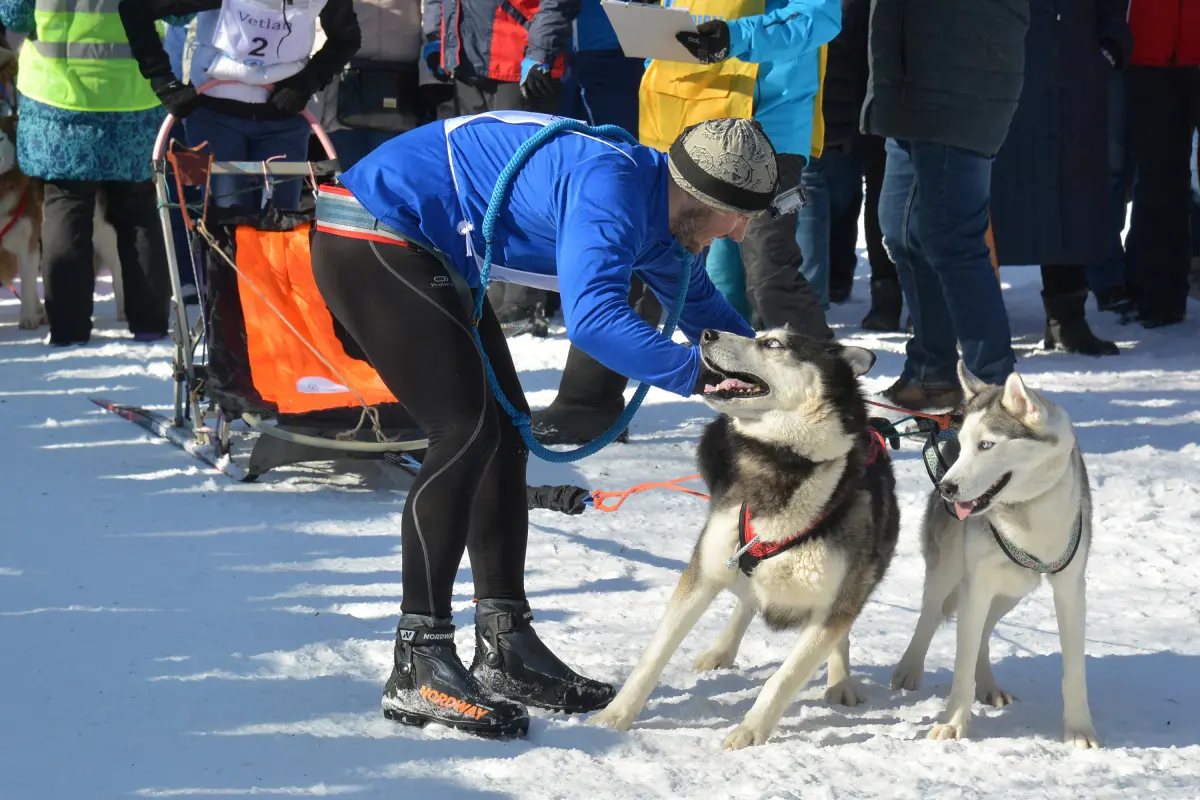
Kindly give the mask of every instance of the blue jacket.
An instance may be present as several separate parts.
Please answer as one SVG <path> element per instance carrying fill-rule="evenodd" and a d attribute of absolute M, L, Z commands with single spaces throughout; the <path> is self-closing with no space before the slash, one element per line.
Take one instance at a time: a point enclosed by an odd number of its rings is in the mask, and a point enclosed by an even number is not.
<path fill-rule="evenodd" d="M 599 0 L 582 0 L 580 11 L 572 25 L 572 51 L 605 50 L 620 49 L 620 43 Z"/>
<path fill-rule="evenodd" d="M 628 303 L 631 274 L 637 273 L 669 309 L 674 303 L 685 258 L 692 262 L 692 276 L 679 328 L 694 343 L 706 327 L 752 336 L 752 330 L 715 288 L 703 270 L 702 258 L 686 253 L 671 234 L 668 224 L 668 173 L 665 155 L 648 148 L 576 134 L 561 134 L 537 149 L 517 174 L 495 229 L 494 262 L 519 271 L 557 277 L 569 340 L 614 371 L 686 397 L 691 394 L 699 373 L 699 348 L 673 342 L 640 319 Z M 514 112 L 495 112 L 491 115 L 432 123 L 400 135 L 375 150 L 342 176 L 342 183 L 373 216 L 410 238 L 439 250 L 473 287 L 479 285 L 478 265 L 458 227 L 465 220 L 473 229 L 471 237 L 475 253 L 483 253 L 482 224 L 492 190 L 515 150 L 552 117 Z M 471 118 L 450 134 L 448 147 L 446 128 Z"/>
<path fill-rule="evenodd" d="M 766 0 L 766 13 L 728 21 L 730 33 L 730 56 L 759 65 L 755 87 L 754 118 L 760 122 L 777 151 L 806 157 L 810 156 L 816 96 L 820 87 L 819 68 L 819 48 L 836 37 L 841 27 L 841 0 Z M 687 5 L 687 0 L 664 0 L 664 5 Z"/>

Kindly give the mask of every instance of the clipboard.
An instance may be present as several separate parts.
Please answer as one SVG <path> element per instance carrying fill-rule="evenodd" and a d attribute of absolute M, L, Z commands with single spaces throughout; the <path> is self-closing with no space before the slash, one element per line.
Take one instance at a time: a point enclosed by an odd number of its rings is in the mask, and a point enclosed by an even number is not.
<path fill-rule="evenodd" d="M 688 9 L 679 7 L 669 7 L 643 2 L 625 2 L 621 0 L 601 0 L 601 4 L 618 38 L 624 56 L 696 64 L 701 62 L 675 39 L 678 32 L 696 32 L 696 26 Z"/>

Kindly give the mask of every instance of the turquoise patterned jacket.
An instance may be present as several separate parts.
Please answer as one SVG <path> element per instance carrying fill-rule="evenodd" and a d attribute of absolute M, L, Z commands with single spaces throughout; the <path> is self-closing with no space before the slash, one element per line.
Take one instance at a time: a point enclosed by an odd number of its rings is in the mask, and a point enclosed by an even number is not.
<path fill-rule="evenodd" d="M 25 174 L 46 180 L 115 181 L 147 181 L 151 179 L 150 158 L 155 138 L 166 115 L 165 109 L 159 107 L 137 112 L 84 112 L 59 108 L 19 95 L 18 102 L 20 117 L 17 146 L 18 164 Z M 10 32 L 26 34 L 35 30 L 34 13 L 36 0 L 0 0 L 0 21 Z M 169 18 L 171 24 L 186 25 L 191 16 Z"/>

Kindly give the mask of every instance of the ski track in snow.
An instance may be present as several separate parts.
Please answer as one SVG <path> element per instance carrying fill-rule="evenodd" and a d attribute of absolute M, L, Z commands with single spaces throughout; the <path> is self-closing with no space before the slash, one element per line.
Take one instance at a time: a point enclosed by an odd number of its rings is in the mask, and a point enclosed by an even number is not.
<path fill-rule="evenodd" d="M 907 694 L 888 689 L 889 674 L 913 632 L 923 579 L 916 524 L 929 483 L 913 443 L 895 461 L 903 518 L 900 547 L 888 576 L 853 630 L 852 663 L 867 702 L 850 710 L 823 703 L 823 673 L 799 695 L 768 745 L 729 754 L 719 748 L 796 640 L 755 623 L 733 669 L 697 676 L 689 666 L 721 628 L 734 602 L 723 596 L 684 642 L 631 733 L 621 734 L 536 710 L 527 741 L 486 742 L 436 726 L 415 730 L 390 724 L 378 712 L 401 590 L 398 529 L 406 479 L 395 469 L 370 462 L 280 469 L 256 484 L 238 485 L 87 401 L 88 394 L 161 407 L 170 401 L 168 347 L 134 345 L 114 321 L 111 303 L 98 304 L 99 328 L 91 346 L 50 352 L 39 333 L 17 330 L 18 305 L 0 288 L 0 420 L 4 425 L 0 627 L 0 797 L 50 799 L 142 797 L 653 798 L 1196 797 L 1200 783 L 1200 602 L 1194 566 L 1200 559 L 1200 370 L 1196 359 L 1200 306 L 1183 326 L 1147 332 L 1091 311 L 1097 332 L 1122 344 L 1122 356 L 1098 360 L 1037 352 L 1043 325 L 1036 269 L 1003 271 L 1022 371 L 1074 417 L 1094 484 L 1096 537 L 1089 565 L 1087 646 L 1089 693 L 1102 751 L 1077 752 L 1061 743 L 1061 665 L 1052 598 L 1044 586 L 1001 622 L 991 644 L 997 677 L 1019 700 L 1001 711 L 977 706 L 971 741 L 937 744 L 924 738 L 950 690 L 954 627 L 940 629 L 928 656 L 922 689 Z M 527 585 L 540 633 L 566 660 L 589 675 L 621 683 L 648 642 L 705 516 L 703 501 L 670 492 L 634 496 L 616 515 L 532 513 Z M 570 483 L 609 490 L 691 474 L 697 437 L 710 413 L 702 404 L 654 391 L 633 424 L 633 441 L 575 465 L 531 464 L 530 483 Z M 875 349 L 881 358 L 864 385 L 877 392 L 896 378 L 906 337 L 861 333 L 856 325 L 867 309 L 867 266 L 860 263 L 854 298 L 830 314 L 844 340 Z M 546 341 L 515 339 L 513 348 L 533 405 L 552 399 L 568 347 L 561 335 Z M 459 653 L 469 663 L 473 646 L 470 570 L 464 559 L 454 591 Z"/>

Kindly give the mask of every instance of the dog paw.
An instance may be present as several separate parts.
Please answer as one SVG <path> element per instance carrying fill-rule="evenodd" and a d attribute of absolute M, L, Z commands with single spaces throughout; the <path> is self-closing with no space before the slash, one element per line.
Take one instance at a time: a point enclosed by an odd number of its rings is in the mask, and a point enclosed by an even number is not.
<path fill-rule="evenodd" d="M 911 665 L 902 661 L 895 668 L 892 675 L 890 684 L 892 689 L 901 689 L 911 691 L 918 689 L 921 683 L 923 672 L 923 665 Z"/>
<path fill-rule="evenodd" d="M 36 330 L 47 322 L 45 311 L 40 309 L 33 312 L 27 312 L 23 310 L 20 314 L 19 319 L 18 328 L 24 330 Z"/>
<path fill-rule="evenodd" d="M 1016 698 L 1003 690 L 998 686 L 994 684 L 990 686 L 977 685 L 976 690 L 976 699 L 981 703 L 996 708 L 1002 708 L 1014 702 Z"/>
<path fill-rule="evenodd" d="M 861 690 L 852 679 L 847 679 L 827 688 L 824 696 L 825 702 L 832 705 L 853 706 L 859 705 L 862 701 Z"/>
<path fill-rule="evenodd" d="M 611 703 L 607 708 L 589 717 L 586 722 L 588 725 L 608 727 L 615 731 L 626 732 L 630 730 L 636 714 L 627 711 Z"/>
<path fill-rule="evenodd" d="M 1089 726 L 1071 727 L 1066 728 L 1064 736 L 1064 742 L 1068 744 L 1073 744 L 1076 748 L 1083 749 L 1098 749 L 1102 747 L 1101 741 L 1090 725 Z"/>
<path fill-rule="evenodd" d="M 729 668 L 733 666 L 736 654 L 725 650 L 713 649 L 701 654 L 694 663 L 693 667 L 694 671 L 701 672 Z"/>
<path fill-rule="evenodd" d="M 935 726 L 928 734 L 928 738 L 932 740 L 941 741 L 958 740 L 967 738 L 968 726 L 964 724 L 954 723 L 943 723 Z"/>
<path fill-rule="evenodd" d="M 768 735 L 745 724 L 741 724 L 723 740 L 723 746 L 725 750 L 740 750 L 747 747 L 760 745 L 766 742 Z"/>

